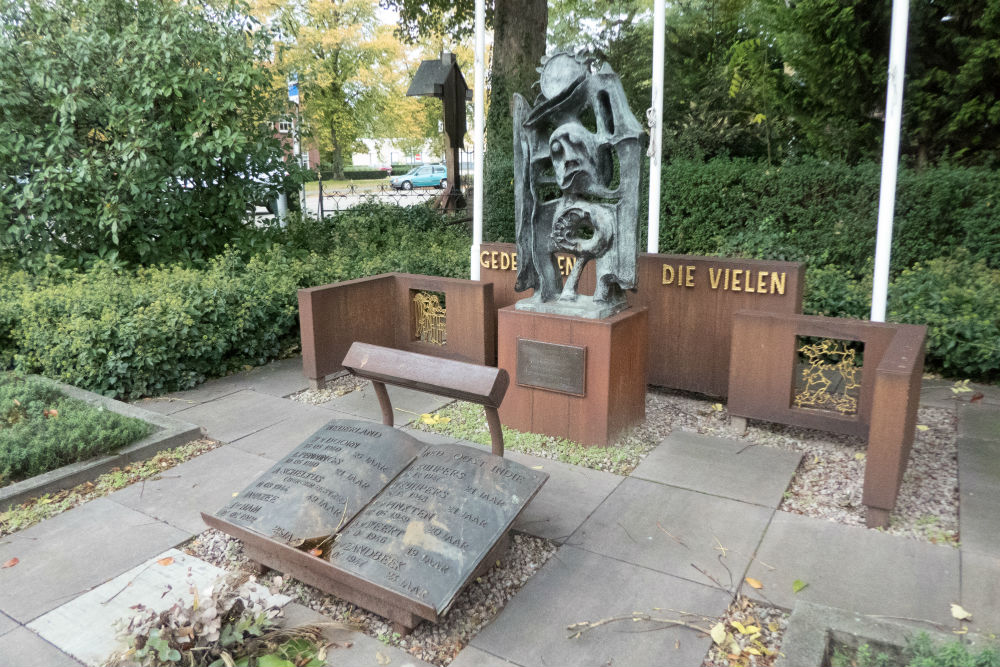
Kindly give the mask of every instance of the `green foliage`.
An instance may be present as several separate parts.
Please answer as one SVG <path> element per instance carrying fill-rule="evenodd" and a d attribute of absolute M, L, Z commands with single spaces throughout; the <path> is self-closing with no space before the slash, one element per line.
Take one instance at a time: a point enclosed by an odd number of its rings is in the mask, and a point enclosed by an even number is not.
<path fill-rule="evenodd" d="M 663 167 L 660 251 L 707 255 L 722 254 L 760 258 L 807 261 L 813 267 L 835 264 L 853 273 L 862 274 L 874 253 L 880 171 L 876 163 L 863 163 L 855 166 L 816 160 L 803 160 L 775 167 L 759 161 L 719 159 L 705 162 L 677 160 Z M 1000 269 L 1000 217 L 994 214 L 1000 195 L 1000 182 L 988 168 L 942 166 L 920 170 L 902 169 L 900 173 L 892 254 L 892 265 L 898 269 L 966 247 L 972 251 L 972 257 Z"/>
<path fill-rule="evenodd" d="M 34 372 L 107 395 L 135 398 L 189 388 L 209 377 L 224 375 L 248 364 L 259 365 L 294 347 L 298 339 L 297 289 L 391 271 L 467 277 L 469 264 L 469 234 L 465 227 L 445 225 L 438 214 L 423 206 L 406 207 L 369 203 L 321 221 L 291 218 L 287 229 L 275 228 L 244 240 L 244 253 L 231 249 L 208 262 L 204 269 L 173 265 L 129 271 L 100 263 L 88 271 L 34 279 L 24 272 L 8 273 L 0 283 L 0 322 L 10 325 L 10 333 L 1 339 L 0 360 L 24 372 Z"/>
<path fill-rule="evenodd" d="M 281 149 L 268 120 L 276 118 L 281 101 L 271 83 L 271 72 L 255 63 L 269 56 L 270 32 L 253 23 L 242 0 L 213 0 L 206 3 L 166 0 L 57 0 L 53 2 L 1 0 L 0 15 L 0 255 L 32 270 L 44 265 L 46 255 L 59 255 L 82 267 L 98 260 L 130 264 L 203 259 L 218 252 L 245 220 L 247 207 L 272 187 L 288 187 L 288 183 L 261 185 L 253 176 L 279 171 Z"/>
<path fill-rule="evenodd" d="M 854 272 L 837 265 L 828 265 L 820 267 L 806 266 L 806 284 L 803 308 L 807 314 L 858 319 L 867 319 L 870 313 L 872 292 L 872 272 L 868 271 L 860 278 L 856 278 Z"/>
<path fill-rule="evenodd" d="M 972 261 L 966 251 L 960 251 L 953 257 L 944 257 L 917 264 L 903 272 L 891 285 L 889 304 L 891 321 L 927 324 L 927 361 L 950 375 L 994 379 L 1000 376 L 1000 270 L 991 269 L 982 261 Z"/>
<path fill-rule="evenodd" d="M 9 373 L 0 373 L 0 486 L 40 474 L 65 465 L 115 451 L 148 435 L 154 428 L 142 420 L 117 414 L 66 396 L 50 383 L 37 378 L 27 378 Z"/>
<path fill-rule="evenodd" d="M 947 665 L 951 667 L 1000 667 L 1000 646 L 984 646 L 977 649 L 958 641 L 936 643 L 931 640 L 927 633 L 921 632 L 908 643 L 906 650 L 909 659 L 907 667 L 938 667 L 942 665 Z"/>

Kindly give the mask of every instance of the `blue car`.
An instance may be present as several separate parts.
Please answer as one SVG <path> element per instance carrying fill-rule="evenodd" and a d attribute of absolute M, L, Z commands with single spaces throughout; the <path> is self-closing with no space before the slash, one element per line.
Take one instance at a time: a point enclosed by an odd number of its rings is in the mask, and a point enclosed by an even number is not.
<path fill-rule="evenodd" d="M 395 189 L 410 190 L 415 187 L 424 187 L 447 188 L 447 171 L 444 165 L 437 164 L 435 165 L 424 165 L 415 167 L 405 174 L 390 177 L 390 184 Z"/>

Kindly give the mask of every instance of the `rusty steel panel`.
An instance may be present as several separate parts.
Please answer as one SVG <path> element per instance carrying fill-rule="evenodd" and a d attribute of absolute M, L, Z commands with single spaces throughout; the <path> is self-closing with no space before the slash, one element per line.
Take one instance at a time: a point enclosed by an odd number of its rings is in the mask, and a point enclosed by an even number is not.
<path fill-rule="evenodd" d="M 354 341 L 409 350 L 436 357 L 495 366 L 496 342 L 496 319 L 492 285 L 467 280 L 393 273 L 299 290 L 298 295 L 304 375 L 317 387 L 327 376 L 343 369 L 341 361 Z M 413 336 L 411 295 L 413 291 L 439 292 L 445 294 L 447 341 L 444 345 L 435 345 L 418 340 Z"/>
<path fill-rule="evenodd" d="M 499 350 L 498 365 L 509 372 L 516 371 L 518 338 L 586 348 L 586 394 L 582 396 L 512 384 L 500 409 L 500 416 L 504 424 L 520 430 L 566 438 L 590 446 L 608 446 L 621 432 L 645 419 L 647 311 L 643 309 L 632 308 L 607 319 L 595 320 L 517 310 L 510 306 L 499 310 Z"/>
<path fill-rule="evenodd" d="M 504 370 L 493 367 L 432 357 L 426 355 L 356 342 L 349 350 L 342 363 L 344 367 L 357 376 L 425 392 L 498 408 L 503 400 L 509 384 L 509 375 Z"/>
<path fill-rule="evenodd" d="M 886 526 L 895 502 L 913 441 L 923 368 L 926 326 L 878 323 L 838 318 L 753 312 L 738 312 L 734 319 L 728 409 L 731 415 L 807 427 L 866 438 L 868 442 L 863 501 L 868 509 L 866 520 L 869 526 Z M 857 341 L 864 344 L 864 361 L 860 371 L 861 383 L 856 414 L 844 415 L 830 410 L 796 407 L 793 401 L 796 368 L 796 339 L 801 336 Z"/>
<path fill-rule="evenodd" d="M 637 291 L 626 294 L 631 306 L 648 308 L 649 325 L 647 381 L 651 384 L 724 397 L 728 389 L 732 316 L 741 309 L 801 314 L 804 283 L 803 263 L 641 253 L 639 257 L 639 278 Z M 520 293 L 514 293 L 516 250 L 514 244 L 482 244 L 479 257 L 482 281 L 494 284 L 494 304 L 500 309 L 532 294 L 531 290 Z M 594 289 L 594 273 L 588 265 L 581 280 L 581 293 L 592 294 Z M 566 257 L 561 257 L 563 276 L 569 273 Z"/>
<path fill-rule="evenodd" d="M 517 339 L 516 383 L 522 386 L 539 388 L 581 396 L 585 395 L 586 379 L 586 347 L 555 344 L 525 339 Z"/>

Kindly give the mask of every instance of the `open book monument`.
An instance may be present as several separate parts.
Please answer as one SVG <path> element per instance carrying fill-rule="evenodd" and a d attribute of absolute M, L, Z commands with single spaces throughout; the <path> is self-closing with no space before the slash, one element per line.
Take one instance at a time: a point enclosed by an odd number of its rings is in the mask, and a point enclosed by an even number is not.
<path fill-rule="evenodd" d="M 436 623 L 448 610 L 465 584 L 483 572 L 505 551 L 510 527 L 549 476 L 504 458 L 496 411 L 509 383 L 503 370 L 355 343 L 343 363 L 354 374 L 372 379 L 388 423 L 382 425 L 364 421 L 334 420 L 319 429 L 214 515 L 201 514 L 207 524 L 242 540 L 251 559 L 389 618 L 400 632 L 410 632 L 423 618 Z M 458 444 L 428 445 L 392 426 L 392 412 L 384 382 L 484 404 L 493 433 L 494 453 Z"/>

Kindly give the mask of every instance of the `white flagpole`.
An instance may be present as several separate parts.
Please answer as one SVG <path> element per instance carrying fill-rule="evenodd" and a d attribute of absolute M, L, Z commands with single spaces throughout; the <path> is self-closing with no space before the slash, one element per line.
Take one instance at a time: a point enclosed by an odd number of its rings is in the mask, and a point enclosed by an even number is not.
<path fill-rule="evenodd" d="M 647 120 L 650 124 L 650 141 L 648 153 L 650 160 L 650 168 L 647 252 L 656 254 L 659 250 L 659 231 L 660 219 L 662 139 L 664 60 L 665 40 L 665 0 L 654 0 L 654 28 L 651 108 Z"/>
<path fill-rule="evenodd" d="M 899 152 L 909 5 L 909 0 L 893 0 L 890 47 L 882 164 L 872 300 L 870 319 L 874 322 L 885 322 L 896 186 Z"/>
<path fill-rule="evenodd" d="M 475 0 L 475 49 L 474 72 L 474 159 L 473 182 L 474 191 L 473 200 L 473 238 L 471 250 L 471 280 L 480 280 L 479 250 L 482 243 L 484 178 L 483 177 L 484 137 L 484 115 L 485 85 L 484 81 L 485 59 L 485 0 Z"/>

